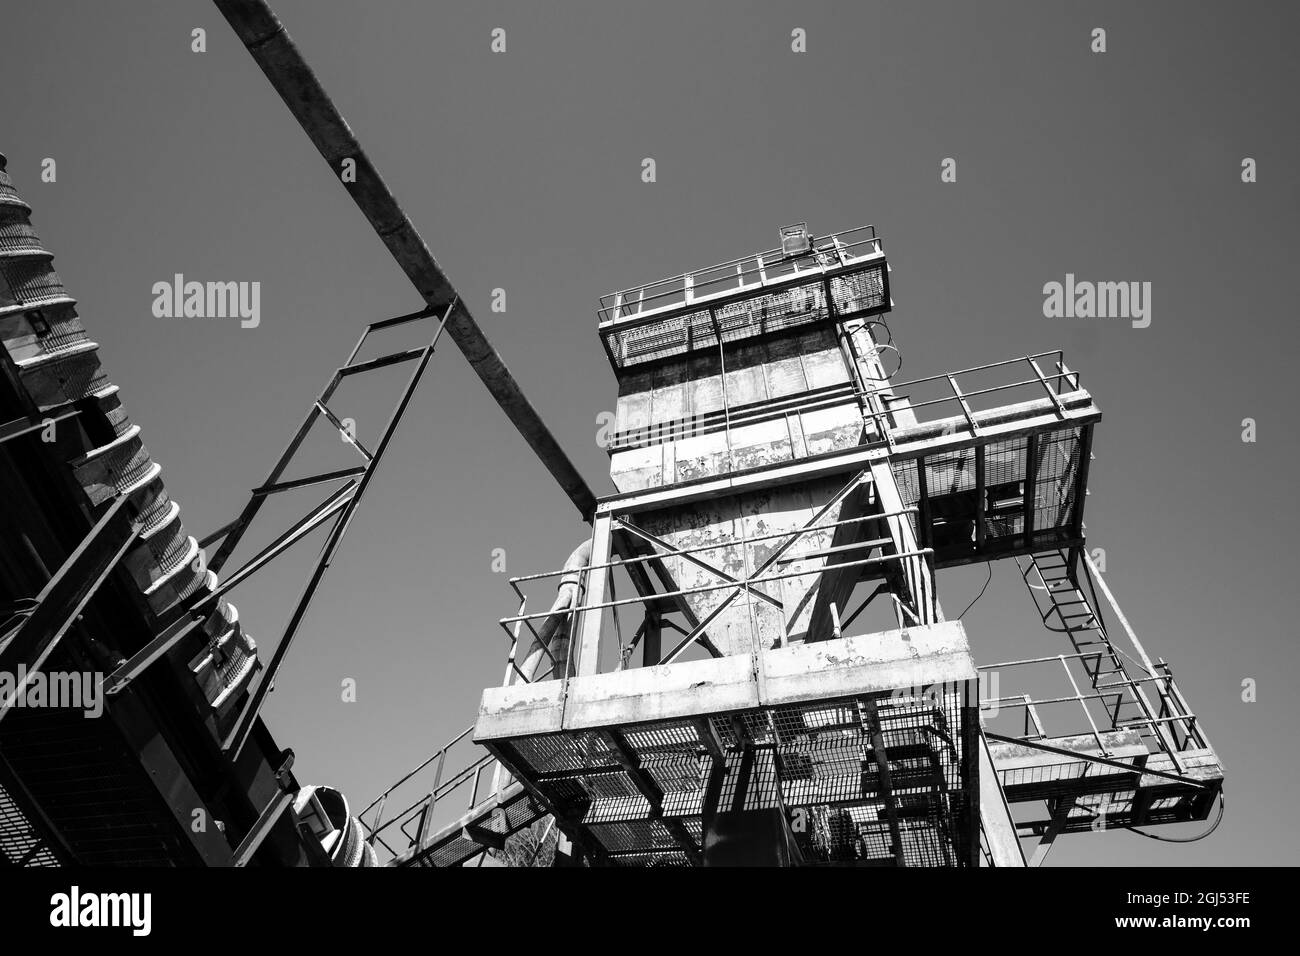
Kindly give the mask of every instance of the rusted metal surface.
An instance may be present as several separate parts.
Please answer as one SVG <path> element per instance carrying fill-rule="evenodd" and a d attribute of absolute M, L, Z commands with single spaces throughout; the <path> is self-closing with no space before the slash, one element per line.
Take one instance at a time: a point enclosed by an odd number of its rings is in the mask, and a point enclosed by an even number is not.
<path fill-rule="evenodd" d="M 275 14 L 262 0 L 214 0 L 221 11 L 332 170 L 338 176 L 346 159 L 355 163 L 355 179 L 341 182 L 425 302 L 439 313 L 455 301 L 446 329 L 488 390 L 586 520 L 591 520 L 596 498 L 531 404 L 443 271 Z"/>

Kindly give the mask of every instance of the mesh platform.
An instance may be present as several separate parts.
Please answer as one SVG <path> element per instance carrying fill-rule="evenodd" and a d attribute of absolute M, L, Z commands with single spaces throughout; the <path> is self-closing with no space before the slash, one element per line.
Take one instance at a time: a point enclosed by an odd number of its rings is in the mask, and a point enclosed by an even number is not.
<path fill-rule="evenodd" d="M 966 866 L 971 854 L 971 838 L 966 829 L 974 784 L 965 745 L 975 719 L 967 683 L 945 685 L 921 697 L 872 695 L 773 707 L 753 711 L 523 737 L 492 742 L 488 746 L 534 788 L 557 815 L 575 823 L 604 862 L 625 866 L 678 866 L 698 862 L 703 848 L 705 806 L 718 752 L 727 765 L 716 800 L 716 812 L 781 811 L 805 862 L 929 866 Z M 749 767 L 740 770 L 748 748 Z"/>

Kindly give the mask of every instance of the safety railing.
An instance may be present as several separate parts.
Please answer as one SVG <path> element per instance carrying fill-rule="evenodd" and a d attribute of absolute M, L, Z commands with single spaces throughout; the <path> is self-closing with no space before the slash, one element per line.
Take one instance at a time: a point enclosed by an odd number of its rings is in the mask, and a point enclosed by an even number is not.
<path fill-rule="evenodd" d="M 611 434 L 604 448 L 611 453 L 715 433 L 745 425 L 859 401 L 869 429 L 865 444 L 891 443 L 897 429 L 944 421 L 946 432 L 981 436 L 981 414 L 995 408 L 1046 397 L 1053 411 L 1063 419 L 1067 417 L 1066 400 L 1081 389 L 1081 374 L 1065 364 L 1062 350 L 1054 350 L 893 384 L 885 391 L 842 384 L 743 405 L 731 405 L 709 412 L 625 428 Z M 1021 365 L 1028 367 L 1032 377 L 1006 376 L 1012 379 L 969 388 L 962 382 L 980 374 L 992 374 Z M 917 398 L 903 389 L 938 391 L 943 393 Z M 1051 360 L 1047 371 L 1041 363 Z"/>
<path fill-rule="evenodd" d="M 385 863 L 423 845 L 439 828 L 452 823 L 496 794 L 509 782 L 509 775 L 494 757 L 473 745 L 471 725 L 380 794 L 358 816 L 366 832 L 366 839 Z M 408 801 L 412 793 L 420 795 L 397 812 L 386 816 L 392 803 Z"/>
<path fill-rule="evenodd" d="M 993 695 L 981 698 L 981 709 L 992 716 L 1023 714 L 1022 730 L 1016 735 L 1028 741 L 1085 734 L 1092 737 L 1103 756 L 1111 749 L 1102 735 L 1119 731 L 1135 730 L 1159 751 L 1176 753 L 1208 747 L 1195 713 L 1191 711 L 1176 684 L 1171 669 L 1163 660 L 1155 665 L 1155 673 L 1136 676 L 1123 672 L 1093 686 L 1072 668 L 1094 669 L 1107 652 L 1089 651 L 1002 662 L 978 667 L 983 678 L 979 687 L 993 689 Z M 1056 669 L 1051 665 L 1059 665 L 1057 687 L 1068 687 L 1069 693 L 1021 692 L 994 697 L 1011 670 L 1039 668 L 1036 684 L 1049 684 L 1043 668 Z M 1160 702 L 1157 707 L 1145 707 L 1142 688 L 1151 688 Z M 1081 717 L 1060 719 L 1061 709 L 1074 709 Z M 1044 714 L 1054 717 L 1050 729 Z M 1126 713 L 1126 703 L 1133 707 Z"/>
<path fill-rule="evenodd" d="M 1129 624 L 1089 554 L 1080 549 L 1076 552 L 1048 551 L 1034 554 L 1020 564 L 1023 578 L 1045 629 L 1068 636 L 1075 653 L 992 666 L 988 669 L 1042 667 L 1059 665 L 1072 693 L 1036 697 L 1026 693 L 992 701 L 995 706 L 1023 710 L 1026 719 L 1021 739 L 1041 739 L 1047 735 L 1041 719 L 1041 708 L 1079 705 L 1088 726 L 1074 725 L 1077 731 L 1091 734 L 1104 753 L 1102 733 L 1136 730 L 1159 751 L 1169 754 L 1180 773 L 1184 769 L 1178 755 L 1185 750 L 1209 748 L 1209 744 L 1173 680 L 1172 673 L 1163 660 L 1152 661 Z M 1099 597 L 1104 597 L 1118 625 L 1114 637 Z"/>
<path fill-rule="evenodd" d="M 892 444 L 892 432 L 899 428 L 943 421 L 949 433 L 964 432 L 975 438 L 981 437 L 981 413 L 1015 404 L 1045 397 L 1060 418 L 1068 418 L 1065 400 L 1070 394 L 1081 390 L 1081 375 L 1064 364 L 1063 350 L 1057 349 L 901 382 L 892 382 L 886 392 L 867 391 L 861 394 L 871 407 L 866 412 L 880 436 Z M 1027 377 L 1008 376 L 1012 381 L 1001 380 L 1006 370 L 1023 365 L 1030 371 Z M 993 380 L 987 384 L 969 384 L 978 375 Z M 1045 372 L 1040 361 L 1051 359 L 1050 370 Z"/>
<path fill-rule="evenodd" d="M 873 225 L 864 225 L 814 240 L 809 251 L 801 255 L 789 256 L 777 248 L 601 296 L 597 313 L 600 323 L 664 311 L 717 296 L 763 287 L 794 276 L 807 276 L 853 264 L 861 260 L 883 255 L 883 245 Z"/>
<path fill-rule="evenodd" d="M 762 585 L 792 579 L 817 579 L 829 573 L 886 565 L 898 565 L 907 593 L 901 596 L 891 593 L 904 619 L 918 625 L 937 621 L 937 602 L 933 582 L 933 549 L 925 548 L 884 553 L 896 540 L 890 535 L 792 554 L 786 553 L 796 542 L 810 535 L 868 522 L 886 522 L 912 518 L 917 511 L 916 507 L 809 525 L 717 543 L 678 548 L 656 540 L 653 553 L 572 568 L 512 577 L 508 582 L 520 600 L 519 612 L 498 620 L 509 645 L 504 686 L 572 676 L 575 654 L 560 656 L 552 651 L 557 639 L 565 640 L 569 649 L 576 648 L 577 625 L 590 613 L 613 615 L 613 633 L 619 641 L 618 669 L 626 668 L 646 631 L 644 620 L 627 643 L 622 642 L 619 608 L 662 606 L 664 601 L 727 591 L 729 596 L 693 627 L 688 628 L 667 617 L 659 617 L 660 624 L 678 632 L 682 640 L 655 663 L 671 664 L 707 635 L 708 624 L 733 600 L 742 596 L 767 602 L 776 600 L 759 589 Z M 688 561 L 717 575 L 721 583 L 679 588 L 617 599 L 611 588 L 611 600 L 588 600 L 564 611 L 565 621 L 550 642 L 544 641 L 537 624 L 555 615 L 553 611 L 527 612 L 528 599 L 520 585 L 580 573 L 585 577 L 595 570 L 629 569 L 674 558 Z M 743 566 L 756 569 L 751 575 L 735 578 L 708 563 L 698 555 L 743 548 Z M 838 607 L 831 607 L 832 633 L 827 636 L 839 637 L 864 608 L 842 616 Z M 805 570 L 781 570 L 780 566 L 808 560 L 828 560 L 821 567 Z M 781 541 L 761 563 L 755 560 L 754 545 Z M 520 666 L 521 641 L 528 641 L 527 661 L 548 661 L 546 668 Z M 621 528 L 644 539 L 644 532 L 625 521 L 618 521 Z M 849 555 L 881 548 L 882 554 L 853 558 Z"/>

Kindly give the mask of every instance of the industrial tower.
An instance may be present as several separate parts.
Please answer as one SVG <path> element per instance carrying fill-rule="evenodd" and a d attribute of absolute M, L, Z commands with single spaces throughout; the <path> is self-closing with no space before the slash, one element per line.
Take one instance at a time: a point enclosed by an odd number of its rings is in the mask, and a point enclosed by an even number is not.
<path fill-rule="evenodd" d="M 475 859 L 542 814 L 550 815 L 581 858 L 595 865 L 785 865 L 1012 866 L 1041 862 L 1058 834 L 1206 818 L 1223 781 L 1220 765 L 1164 663 L 1148 657 L 1086 551 L 1083 512 L 1098 408 L 1060 352 L 1039 353 L 907 382 L 893 381 L 900 361 L 889 326 L 890 268 L 874 226 L 815 238 L 800 224 L 781 230 L 782 247 L 602 297 L 597 328 L 618 383 L 618 413 L 606 442 L 616 494 L 598 501 L 591 538 L 559 571 L 514 578 L 520 611 L 503 619 L 510 647 L 504 682 L 485 691 L 471 738 L 492 755 L 444 777 L 447 750 L 435 754 L 437 777 L 429 795 L 386 821 L 380 804 L 371 837 L 400 864 L 454 865 Z M 1014 562 L 1028 587 L 1035 631 L 1022 659 L 976 667 L 977 637 L 943 615 L 935 576 L 944 568 L 995 560 Z M 559 594 L 547 610 L 535 610 L 524 589 L 559 579 Z M 462 817 L 444 821 L 445 805 L 460 806 L 468 784 L 471 804 Z M 1027 861 L 1018 838 L 1039 840 Z"/>
<path fill-rule="evenodd" d="M 1222 767 L 1165 662 L 1146 653 L 1088 551 L 1082 514 L 1099 408 L 1060 352 L 1037 353 L 912 381 L 896 381 L 900 359 L 890 328 L 890 264 L 874 227 L 815 237 L 802 224 L 781 230 L 781 247 L 603 297 L 597 329 L 618 385 L 617 415 L 603 431 L 616 493 L 597 499 L 531 406 L 274 14 L 262 0 L 215 1 L 333 171 L 349 160 L 357 176 L 341 181 L 425 304 L 416 312 L 372 322 L 315 399 L 289 445 L 236 519 L 201 539 L 191 538 L 128 417 L 0 159 L 0 526 L 0 673 L 91 672 L 103 678 L 107 719 L 88 721 L 67 708 L 21 708 L 17 691 L 0 693 L 0 864 L 481 865 L 537 827 L 564 835 L 559 861 L 597 865 L 1038 865 L 1060 834 L 1205 819 L 1221 801 Z M 485 690 L 474 723 L 355 816 L 339 792 L 299 784 L 259 712 L 342 538 L 444 331 L 592 530 L 560 569 L 511 579 L 518 605 L 500 621 L 508 650 L 501 684 Z M 944 617 L 937 580 L 943 568 L 996 560 L 1016 564 L 1036 618 L 1017 660 L 977 664 L 981 636 Z M 350 468 L 289 478 L 287 468 L 315 422 L 339 426 L 336 392 L 347 379 L 400 366 L 412 369 L 380 437 Z M 319 527 L 329 534 L 283 634 L 260 653 L 226 594 Z M 268 496 L 320 490 L 334 490 L 234 571 L 224 570 Z M 427 346 L 361 358 L 371 334 L 416 322 L 433 326 Z"/>

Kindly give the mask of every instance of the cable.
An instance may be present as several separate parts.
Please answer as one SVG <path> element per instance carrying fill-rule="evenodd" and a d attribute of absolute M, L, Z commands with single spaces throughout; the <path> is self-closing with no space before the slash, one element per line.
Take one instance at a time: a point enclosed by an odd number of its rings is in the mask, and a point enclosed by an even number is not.
<path fill-rule="evenodd" d="M 983 586 L 980 591 L 963 612 L 959 615 L 957 619 L 964 618 L 967 613 L 971 610 L 976 603 L 984 594 L 991 580 L 992 572 L 992 568 L 991 561 L 987 561 L 986 565 L 988 569 L 988 576 Z"/>
<path fill-rule="evenodd" d="M 1192 843 L 1207 838 L 1216 830 L 1222 821 L 1225 813 L 1226 803 L 1222 788 L 1219 792 L 1219 812 L 1214 822 L 1206 831 L 1193 837 L 1184 838 L 1159 836 L 1131 827 L 1123 828 L 1138 835 L 1157 841 L 1175 843 Z"/>

